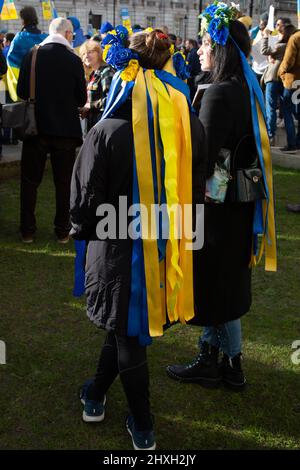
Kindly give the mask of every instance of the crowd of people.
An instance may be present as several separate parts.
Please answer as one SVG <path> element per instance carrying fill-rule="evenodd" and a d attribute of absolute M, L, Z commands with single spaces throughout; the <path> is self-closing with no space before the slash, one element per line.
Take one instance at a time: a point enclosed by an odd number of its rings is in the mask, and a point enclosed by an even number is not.
<path fill-rule="evenodd" d="M 201 38 L 184 40 L 170 33 L 166 27 L 145 29 L 135 24 L 130 32 L 121 25 L 115 27 L 106 21 L 96 35 L 84 35 L 77 18 L 56 18 L 50 23 L 48 35 L 38 30 L 38 18 L 33 7 L 24 7 L 20 13 L 24 26 L 16 36 L 5 34 L 1 55 L 7 56 L 7 79 L 11 99 L 29 100 L 32 56 L 37 53 L 35 72 L 35 111 L 38 135 L 23 140 L 21 163 L 20 232 L 24 243 L 32 243 L 36 235 L 35 205 L 47 158 L 50 154 L 56 192 L 55 234 L 59 243 L 68 243 L 71 237 L 86 244 L 85 263 L 85 285 L 88 318 L 107 332 L 95 375 L 82 386 L 80 397 L 84 407 L 82 419 L 86 422 L 102 422 L 105 415 L 106 397 L 115 378 L 119 375 L 131 410 L 125 422 L 135 450 L 155 449 L 154 421 L 150 406 L 149 379 L 146 350 L 153 337 L 162 335 L 165 327 L 177 322 L 198 324 L 203 327 L 197 357 L 188 364 L 168 365 L 167 376 L 180 382 L 194 382 L 207 387 L 217 387 L 223 384 L 236 390 L 244 389 L 246 382 L 241 360 L 242 350 L 241 319 L 251 308 L 251 272 L 265 250 L 266 269 L 276 271 L 276 251 L 272 168 L 269 140 L 275 140 L 277 121 L 283 117 L 287 134 L 287 145 L 282 152 L 295 152 L 300 146 L 300 134 L 296 134 L 294 120 L 300 118 L 292 97 L 294 81 L 300 78 L 300 34 L 287 18 L 279 18 L 276 23 L 277 34 L 268 30 L 266 18 L 262 18 L 259 28 L 251 28 L 251 20 L 233 7 L 215 3 L 206 8 L 202 16 Z M 204 203 L 204 246 L 191 252 L 174 235 L 171 220 L 168 239 L 150 240 L 143 236 L 122 238 L 98 237 L 99 206 L 111 204 L 119 217 L 119 197 L 126 197 L 128 204 L 152 205 L 191 204 L 194 216 L 187 219 L 191 231 L 196 222 L 195 207 Z M 261 182 L 262 192 L 250 188 L 247 194 L 241 194 L 235 182 L 235 157 L 243 168 L 256 170 L 253 183 Z M 229 176 L 223 200 L 211 196 L 206 182 L 217 184 L 217 172 L 226 169 Z M 203 97 L 194 109 L 192 103 L 199 93 L 199 84 L 205 85 Z M 142 217 L 138 222 L 144 232 L 146 223 Z M 214 20 L 220 21 L 217 30 L 212 27 Z M 262 237 L 260 251 L 257 243 L 259 233 Z M 264 118 L 264 102 L 266 106 L 266 124 Z M 4 59 L 2 73 L 6 72 Z"/>

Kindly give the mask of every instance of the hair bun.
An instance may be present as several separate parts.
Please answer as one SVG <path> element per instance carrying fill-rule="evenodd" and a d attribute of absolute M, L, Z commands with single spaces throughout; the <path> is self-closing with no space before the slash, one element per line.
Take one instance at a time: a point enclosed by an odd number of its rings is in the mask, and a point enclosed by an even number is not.
<path fill-rule="evenodd" d="M 146 39 L 146 45 L 149 49 L 161 51 L 165 51 L 169 49 L 171 45 L 171 42 L 169 38 L 163 31 L 156 29 L 147 34 Z"/>

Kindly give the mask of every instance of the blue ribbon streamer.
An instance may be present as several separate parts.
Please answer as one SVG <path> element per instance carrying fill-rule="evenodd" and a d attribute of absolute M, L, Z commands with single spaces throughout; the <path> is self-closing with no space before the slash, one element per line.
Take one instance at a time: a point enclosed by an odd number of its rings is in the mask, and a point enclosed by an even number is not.
<path fill-rule="evenodd" d="M 255 211 L 253 227 L 254 241 L 254 253 L 257 254 L 257 235 L 267 233 L 268 221 L 269 190 L 266 177 L 262 146 L 256 102 L 257 100 L 265 120 L 266 114 L 263 94 L 256 76 L 249 64 L 246 57 L 232 37 L 231 39 L 238 49 L 245 78 L 247 82 L 250 94 L 253 129 L 260 163 L 263 175 L 267 198 L 267 205 L 266 222 L 264 226 L 263 218 L 262 201 L 257 201 L 255 207 Z"/>
<path fill-rule="evenodd" d="M 155 74 L 161 81 L 170 85 L 177 90 L 183 94 L 186 98 L 190 107 L 191 104 L 190 97 L 190 90 L 187 84 L 179 78 L 164 70 L 155 70 Z"/>
<path fill-rule="evenodd" d="M 132 249 L 131 280 L 131 289 L 128 313 L 128 321 L 127 332 L 128 336 L 138 337 L 141 345 L 145 346 L 151 344 L 152 340 L 149 334 L 148 317 L 145 271 L 144 267 L 143 244 L 141 237 L 141 226 L 140 215 L 136 215 L 135 222 L 139 219 L 138 230 L 138 238 L 133 240 Z M 133 204 L 139 204 L 140 202 L 136 164 L 135 157 L 133 160 Z"/>
<path fill-rule="evenodd" d="M 75 271 L 74 276 L 74 280 L 73 297 L 80 297 L 84 294 L 85 290 L 85 266 L 86 246 L 86 242 L 82 241 L 74 240 L 75 244 L 75 249 L 76 253 L 74 269 Z"/>

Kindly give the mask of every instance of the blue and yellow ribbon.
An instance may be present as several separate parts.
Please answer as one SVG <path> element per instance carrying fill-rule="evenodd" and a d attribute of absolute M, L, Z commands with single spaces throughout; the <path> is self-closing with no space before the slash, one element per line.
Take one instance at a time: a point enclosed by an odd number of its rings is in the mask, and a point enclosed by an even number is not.
<path fill-rule="evenodd" d="M 255 140 L 265 185 L 267 196 L 266 200 L 256 202 L 256 206 L 253 231 L 254 236 L 253 243 L 253 249 L 251 265 L 256 266 L 261 260 L 264 253 L 265 255 L 265 270 L 275 272 L 277 269 L 276 229 L 275 224 L 275 206 L 273 184 L 272 162 L 269 139 L 268 137 L 265 119 L 265 108 L 263 95 L 254 72 L 252 71 L 244 54 L 235 43 L 239 51 L 243 69 L 250 93 L 253 127 Z M 258 235 L 262 236 L 260 249 L 258 253 Z"/>
<path fill-rule="evenodd" d="M 133 203 L 138 204 L 141 209 L 135 220 L 136 225 L 140 230 L 140 236 L 133 239 L 131 277 L 131 291 L 128 318 L 128 336 L 138 336 L 141 344 L 149 344 L 152 337 L 163 335 L 163 328 L 166 323 L 168 314 L 170 321 L 180 321 L 184 323 L 194 316 L 192 251 L 186 250 L 186 243 L 191 241 L 189 236 L 185 236 L 179 224 L 190 227 L 190 235 L 192 228 L 191 211 L 184 208 L 192 205 L 192 154 L 189 107 L 189 93 L 187 85 L 177 78 L 170 58 L 163 71 L 144 70 L 139 68 L 135 81 L 123 82 L 119 72 L 115 75 L 102 119 L 109 117 L 132 95 L 132 121 L 134 141 L 133 169 Z M 165 221 L 157 217 L 157 209 L 166 203 L 168 218 L 168 240 L 163 238 Z M 180 209 L 182 220 L 180 220 L 176 208 Z"/>

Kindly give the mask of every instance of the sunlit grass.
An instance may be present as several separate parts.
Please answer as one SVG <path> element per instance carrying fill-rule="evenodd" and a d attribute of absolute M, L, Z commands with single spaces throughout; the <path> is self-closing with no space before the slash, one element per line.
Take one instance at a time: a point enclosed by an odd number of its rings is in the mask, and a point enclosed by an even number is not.
<path fill-rule="evenodd" d="M 93 373 L 104 334 L 89 323 L 86 317 L 84 300 L 72 297 L 74 252 L 72 244 L 65 246 L 58 245 L 53 234 L 54 196 L 52 177 L 48 169 L 40 189 L 37 210 L 38 230 L 35 243 L 27 246 L 21 244 L 18 233 L 19 193 L 18 167 L 1 168 L 0 183 L 0 256 L 1 260 L 0 283 L 0 337 L 7 345 L 7 365 L 0 365 L 0 449 L 131 449 L 131 442 L 125 431 L 126 400 L 119 380 L 115 382 L 108 395 L 106 420 L 98 426 L 86 426 L 81 419 L 82 410 L 77 395 L 79 384 Z M 279 257 L 278 273 L 265 273 L 262 265 L 253 272 L 253 305 L 251 311 L 243 320 L 244 352 L 244 367 L 249 385 L 243 394 L 237 394 L 224 389 L 206 390 L 196 385 L 183 385 L 169 380 L 165 373 L 165 366 L 170 363 L 190 360 L 197 352 L 199 328 L 177 325 L 166 332 L 164 337 L 156 339 L 148 354 L 151 377 L 151 398 L 155 420 L 156 437 L 159 449 L 300 449 L 300 365 L 291 363 L 292 343 L 300 337 L 300 216 L 286 213 L 285 208 L 286 202 L 300 202 L 300 172 L 275 168 L 275 183 Z"/>

